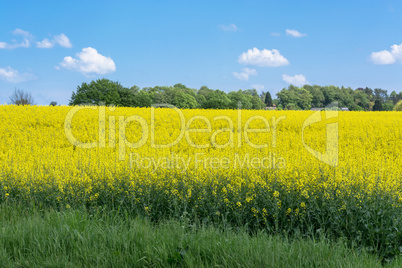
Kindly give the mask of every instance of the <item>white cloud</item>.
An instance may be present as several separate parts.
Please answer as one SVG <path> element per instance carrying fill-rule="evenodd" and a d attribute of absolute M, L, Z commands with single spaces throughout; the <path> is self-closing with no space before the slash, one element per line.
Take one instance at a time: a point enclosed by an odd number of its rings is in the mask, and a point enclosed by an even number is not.
<path fill-rule="evenodd" d="M 55 43 L 60 45 L 61 47 L 70 48 L 72 47 L 72 45 L 68 37 L 62 33 L 61 34 L 54 37 L 54 39 Z"/>
<path fill-rule="evenodd" d="M 38 48 L 52 48 L 54 45 L 53 41 L 52 43 L 48 38 L 45 38 L 44 40 L 40 42 L 36 42 Z"/>
<path fill-rule="evenodd" d="M 243 81 L 247 81 L 249 80 L 249 76 L 253 76 L 257 75 L 257 71 L 254 69 L 247 68 L 243 68 L 242 71 L 243 72 L 237 73 L 238 72 L 233 72 L 233 75 L 238 79 Z"/>
<path fill-rule="evenodd" d="M 16 28 L 18 29 L 15 29 L 12 33 L 15 35 L 20 35 L 28 39 L 32 39 L 34 37 L 27 31 L 25 31 L 21 29 Z"/>
<path fill-rule="evenodd" d="M 230 24 L 228 25 L 218 25 L 218 26 L 221 30 L 226 31 L 236 32 L 238 29 L 238 27 L 234 24 Z"/>
<path fill-rule="evenodd" d="M 284 81 L 288 84 L 292 84 L 296 86 L 302 86 L 310 83 L 306 80 L 305 76 L 300 74 L 300 75 L 291 76 L 284 74 L 283 73 L 282 79 L 283 77 L 283 81 Z"/>
<path fill-rule="evenodd" d="M 251 86 L 251 87 L 257 90 L 264 90 L 265 86 L 260 84 L 254 84 L 252 85 Z"/>
<path fill-rule="evenodd" d="M 20 47 L 26 47 L 24 48 L 30 47 L 31 41 L 33 38 L 33 36 L 28 32 L 20 29 L 16 29 L 12 32 L 14 36 L 15 35 L 19 35 L 23 37 L 23 40 L 19 42 L 18 42 L 15 40 L 12 41 L 12 43 L 0 42 L 0 49 L 14 49 Z"/>
<path fill-rule="evenodd" d="M 65 57 L 61 63 L 60 62 L 60 67 L 70 70 L 78 71 L 87 76 L 95 74 L 102 75 L 110 73 L 115 71 L 116 67 L 114 61 L 110 57 L 106 57 L 98 53 L 97 50 L 91 47 L 83 48 L 82 51 L 76 54 L 77 59 L 70 56 Z"/>
<path fill-rule="evenodd" d="M 300 33 L 299 31 L 292 29 L 286 29 L 286 34 L 290 36 L 298 38 L 301 37 L 307 36 L 307 34 Z"/>
<path fill-rule="evenodd" d="M 402 44 L 398 45 L 397 46 L 396 44 L 391 46 L 391 52 L 397 60 L 402 60 Z"/>
<path fill-rule="evenodd" d="M 16 70 L 15 70 L 10 67 L 6 67 L 8 68 L 0 68 L 0 79 L 4 80 L 11 83 L 18 83 L 36 79 L 37 78 L 33 75 L 28 73 L 21 74 Z"/>
<path fill-rule="evenodd" d="M 402 44 L 398 45 L 395 44 L 391 46 L 391 51 L 385 50 L 377 52 L 372 52 L 370 57 L 372 62 L 375 64 L 383 65 L 392 64 L 398 61 L 402 61 Z"/>
<path fill-rule="evenodd" d="M 12 33 L 13 35 L 17 35 L 22 36 L 22 40 L 19 42 L 15 40 L 11 40 L 13 41 L 8 43 L 6 42 L 1 42 L 0 40 L 0 49 L 13 49 L 21 47 L 23 47 L 27 48 L 31 46 L 31 42 L 35 39 L 33 35 L 28 32 L 21 29 L 15 29 Z M 62 33 L 61 34 L 54 36 L 50 41 L 48 38 L 44 38 L 41 42 L 36 42 L 36 46 L 39 48 L 51 48 L 55 46 L 55 45 L 59 45 L 63 47 L 69 48 L 73 47 L 68 37 Z"/>
<path fill-rule="evenodd" d="M 376 52 L 372 52 L 371 55 L 371 59 L 374 64 L 383 64 L 381 65 L 391 64 L 395 63 L 396 60 L 395 59 L 391 52 L 390 52 L 386 50 L 382 50 L 384 51 Z"/>
<path fill-rule="evenodd" d="M 71 48 L 72 46 L 72 45 L 68 37 L 62 33 L 60 35 L 54 36 L 52 40 L 50 40 L 47 38 L 40 42 L 36 42 L 38 48 L 53 48 L 56 44 L 62 46 L 60 47 Z"/>
<path fill-rule="evenodd" d="M 239 57 L 239 58 L 238 62 L 242 64 L 253 65 L 264 67 L 268 66 L 275 67 L 287 65 L 289 64 L 289 62 L 286 58 L 282 56 L 278 50 L 274 49 L 270 50 L 264 49 L 260 51 L 259 49 L 255 48 L 251 49 L 250 49 L 246 52 L 242 53 Z"/>

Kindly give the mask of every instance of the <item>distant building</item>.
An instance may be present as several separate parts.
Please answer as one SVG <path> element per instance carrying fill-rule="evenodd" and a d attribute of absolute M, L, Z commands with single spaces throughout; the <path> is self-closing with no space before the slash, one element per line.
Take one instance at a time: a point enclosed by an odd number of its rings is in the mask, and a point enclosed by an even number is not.
<path fill-rule="evenodd" d="M 324 108 L 312 108 L 311 111 L 320 111 L 324 110 Z M 343 107 L 339 109 L 342 111 L 350 111 L 347 107 Z"/>
<path fill-rule="evenodd" d="M 265 110 L 276 110 L 277 108 L 275 104 L 272 105 L 274 106 L 269 107 L 265 107 Z"/>

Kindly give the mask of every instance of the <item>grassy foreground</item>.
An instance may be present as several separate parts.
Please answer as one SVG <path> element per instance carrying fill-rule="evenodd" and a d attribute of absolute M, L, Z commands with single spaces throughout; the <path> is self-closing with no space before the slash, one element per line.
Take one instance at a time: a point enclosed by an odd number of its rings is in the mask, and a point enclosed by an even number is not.
<path fill-rule="evenodd" d="M 366 252 L 347 248 L 343 242 L 334 243 L 324 239 L 288 239 L 278 235 L 271 236 L 263 232 L 251 236 L 244 231 L 227 228 L 205 227 L 196 227 L 190 224 L 184 219 L 180 221 L 165 221 L 156 225 L 144 218 L 125 217 L 112 212 L 101 212 L 89 213 L 83 210 L 68 209 L 63 211 L 46 210 L 40 211 L 34 208 L 2 204 L 0 208 L 0 267 L 7 267 L 140 267 L 164 267 L 169 266 L 178 267 L 209 267 L 213 266 L 226 267 L 382 267 L 381 260 Z M 396 259 L 387 267 L 402 267 L 401 259 Z"/>

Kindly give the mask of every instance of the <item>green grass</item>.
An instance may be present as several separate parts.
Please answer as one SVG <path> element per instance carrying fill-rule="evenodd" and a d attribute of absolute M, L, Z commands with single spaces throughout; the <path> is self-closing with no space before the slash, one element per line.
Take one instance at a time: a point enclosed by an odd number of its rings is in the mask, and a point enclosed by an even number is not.
<path fill-rule="evenodd" d="M 0 204 L 18 204 L 62 210 L 67 207 L 77 209 L 84 207 L 91 211 L 105 206 L 110 211 L 117 210 L 132 217 L 140 215 L 156 222 L 174 219 L 179 220 L 184 214 L 193 223 L 199 223 L 240 228 L 247 226 L 249 232 L 264 231 L 272 235 L 280 233 L 292 238 L 300 236 L 317 239 L 323 235 L 331 241 L 344 240 L 350 247 L 361 248 L 387 261 L 402 255 L 402 205 L 400 196 L 401 190 L 397 186 L 385 191 L 382 187 L 367 189 L 365 181 L 358 181 L 345 184 L 333 183 L 330 171 L 322 171 L 315 181 L 299 187 L 298 179 L 277 182 L 276 172 L 264 174 L 260 181 L 241 175 L 241 183 L 235 182 L 234 175 L 227 176 L 223 171 L 206 179 L 198 179 L 189 173 L 185 174 L 172 170 L 165 174 L 156 174 L 154 180 L 144 177 L 133 179 L 130 174 L 136 174 L 135 170 L 116 174 L 107 173 L 97 176 L 85 168 L 81 170 L 89 182 L 82 183 L 74 179 L 62 186 L 49 176 L 45 179 L 37 179 L 34 175 L 26 179 L 21 179 L 18 174 L 3 173 L 0 183 Z"/>
<path fill-rule="evenodd" d="M 272 236 L 262 232 L 251 236 L 245 230 L 226 227 L 199 226 L 191 225 L 188 220 L 165 220 L 155 225 L 145 218 L 135 218 L 111 211 L 90 213 L 79 209 L 68 209 L 60 212 L 48 209 L 39 211 L 33 207 L 23 207 L 19 205 L 10 205 L 2 204 L 0 208 L 0 267 L 164 267 L 168 266 L 179 267 L 345 267 L 382 267 L 381 260 L 376 256 L 360 250 L 348 248 L 344 242 L 331 242 L 324 238 L 316 240 L 309 238 L 300 238 L 288 239 L 280 234 Z M 400 258 L 387 265 L 391 267 L 402 267 L 402 262 Z"/>

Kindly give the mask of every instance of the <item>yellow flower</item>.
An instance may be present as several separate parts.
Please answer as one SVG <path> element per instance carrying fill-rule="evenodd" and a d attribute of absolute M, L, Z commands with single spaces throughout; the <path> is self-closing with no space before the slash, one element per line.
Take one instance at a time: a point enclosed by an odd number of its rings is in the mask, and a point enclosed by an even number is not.
<path fill-rule="evenodd" d="M 266 208 L 262 208 L 264 209 L 262 211 L 264 216 L 268 215 Z"/>
<path fill-rule="evenodd" d="M 74 108 L 69 106 L 56 107 L 0 105 L 0 131 L 2 135 L 0 143 L 0 183 L 4 199 L 14 195 L 9 193 L 18 192 L 18 198 L 24 201 L 33 200 L 53 200 L 60 206 L 68 207 L 88 203 L 95 205 L 101 203 L 133 202 L 134 207 L 143 207 L 142 213 L 149 213 L 153 202 L 167 202 L 160 207 L 178 203 L 190 209 L 202 210 L 203 204 L 215 204 L 216 208 L 227 207 L 248 209 L 258 203 L 274 202 L 274 209 L 281 208 L 281 199 L 296 198 L 290 202 L 301 202 L 298 208 L 286 209 L 285 213 L 303 214 L 309 201 L 335 201 L 329 199 L 346 200 L 356 197 L 358 207 L 363 207 L 365 198 L 369 199 L 379 193 L 389 196 L 393 207 L 402 207 L 402 179 L 402 159 L 398 153 L 402 150 L 401 136 L 402 128 L 401 112 L 361 113 L 357 112 L 339 113 L 338 117 L 330 119 L 339 123 L 338 155 L 338 166 L 334 167 L 311 155 L 300 140 L 303 123 L 312 111 L 216 110 L 190 109 L 180 110 L 182 117 L 173 109 L 127 108 L 87 107 L 77 113 L 70 123 L 66 122 L 67 115 Z M 326 152 L 327 137 L 325 125 L 316 123 L 303 130 L 303 142 L 317 152 Z M 121 142 L 120 119 L 124 119 L 135 119 L 125 125 L 125 141 Z M 75 143 L 95 144 L 95 148 L 85 148 Z M 275 131 L 276 139 L 272 140 L 274 132 L 259 131 L 268 128 Z M 174 144 L 163 148 L 156 148 L 155 145 Z M 339 210 L 346 210 L 346 205 L 340 204 Z M 361 186 L 361 192 L 355 192 L 356 186 Z M 263 209 L 260 214 L 264 215 L 269 213 Z M 283 116 L 287 120 L 277 120 Z M 280 122 L 277 126 L 270 122 Z M 211 214 L 221 215 L 219 211 Z M 255 208 L 254 215 L 259 215 Z M 100 120 L 104 112 L 104 120 Z"/>

